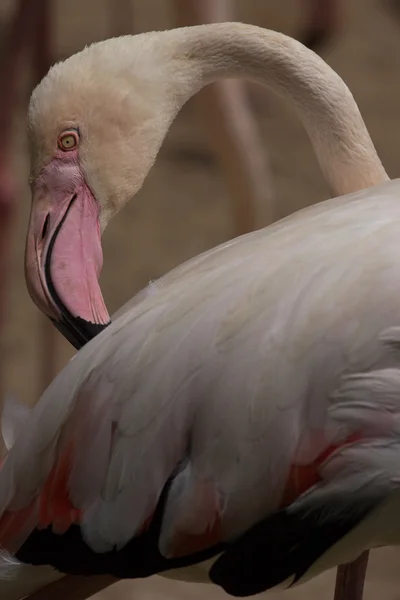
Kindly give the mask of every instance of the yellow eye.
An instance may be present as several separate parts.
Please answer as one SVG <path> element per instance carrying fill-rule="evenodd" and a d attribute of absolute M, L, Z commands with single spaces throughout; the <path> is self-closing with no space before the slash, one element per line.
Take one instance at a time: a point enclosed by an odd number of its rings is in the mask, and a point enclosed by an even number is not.
<path fill-rule="evenodd" d="M 78 133 L 73 130 L 63 132 L 58 139 L 58 146 L 61 150 L 65 151 L 69 151 L 74 149 L 78 146 L 79 138 Z"/>

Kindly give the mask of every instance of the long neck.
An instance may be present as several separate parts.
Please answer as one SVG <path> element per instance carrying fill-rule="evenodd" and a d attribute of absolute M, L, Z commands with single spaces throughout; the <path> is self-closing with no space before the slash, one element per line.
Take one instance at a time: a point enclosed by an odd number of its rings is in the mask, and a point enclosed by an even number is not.
<path fill-rule="evenodd" d="M 224 23 L 184 28 L 167 32 L 176 44 L 174 50 L 175 58 L 184 58 L 193 75 L 192 88 L 188 94 L 182 90 L 182 95 L 190 96 L 204 85 L 222 78 L 245 77 L 266 85 L 290 103 L 298 114 L 310 138 L 320 166 L 334 196 L 341 195 L 376 185 L 389 179 L 381 163 L 352 94 L 341 78 L 320 58 L 297 41 L 282 34 L 254 26 L 237 23 Z"/>

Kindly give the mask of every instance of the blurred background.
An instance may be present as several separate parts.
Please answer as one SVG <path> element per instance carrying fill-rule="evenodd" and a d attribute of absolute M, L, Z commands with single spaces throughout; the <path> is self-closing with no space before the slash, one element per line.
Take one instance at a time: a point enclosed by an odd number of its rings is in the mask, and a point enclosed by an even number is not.
<path fill-rule="evenodd" d="M 235 116 L 240 130 L 240 117 L 250 124 L 244 158 L 253 164 L 255 182 L 246 201 L 255 203 L 254 216 L 246 221 L 246 206 L 240 206 L 232 161 L 216 138 L 214 96 L 201 95 L 189 101 L 173 124 L 156 163 L 139 194 L 109 226 L 103 238 L 104 264 L 101 283 L 110 314 L 149 282 L 181 262 L 229 238 L 250 225 L 255 228 L 329 196 L 307 136 L 295 114 L 268 90 L 249 83 L 231 91 L 241 97 Z M 23 269 L 24 243 L 30 207 L 28 154 L 25 135 L 27 103 L 33 86 L 51 64 L 81 49 L 85 45 L 114 35 L 166 28 L 215 19 L 220 0 L 197 0 L 198 12 L 190 10 L 195 0 L 151 0 L 0 0 L 0 197 L 0 276 L 2 332 L 2 393 L 11 393 L 27 404 L 35 403 L 47 382 L 73 354 L 73 349 L 39 314 L 26 292 Z M 220 15 L 229 7 L 229 18 L 281 31 L 310 44 L 342 77 L 353 92 L 384 165 L 392 179 L 400 175 L 400 0 L 240 0 L 224 2 Z M 95 597 L 104 599 L 157 598 L 222 599 L 225 595 L 214 588 L 172 582 L 156 577 L 149 580 L 118 584 Z M 383 549 L 372 553 L 365 592 L 365 599 L 400 600 L 400 550 Z M 333 597 L 333 571 L 303 587 L 285 593 L 287 598 Z M 47 4 L 47 13 L 37 18 Z"/>

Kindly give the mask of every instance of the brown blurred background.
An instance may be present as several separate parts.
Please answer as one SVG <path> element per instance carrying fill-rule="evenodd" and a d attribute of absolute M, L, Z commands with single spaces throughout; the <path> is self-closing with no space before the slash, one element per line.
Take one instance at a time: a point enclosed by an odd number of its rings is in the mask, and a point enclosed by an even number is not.
<path fill-rule="evenodd" d="M 111 314 L 151 279 L 157 278 L 177 264 L 233 235 L 232 204 L 226 180 L 216 162 L 202 121 L 192 99 L 184 108 L 173 125 L 158 159 L 141 192 L 111 224 L 104 235 L 104 263 L 102 287 Z M 396 16 L 396 0 L 339 0 L 341 15 L 340 23 L 332 38 L 320 51 L 324 59 L 343 77 L 355 96 L 377 149 L 390 176 L 395 178 L 400 172 L 400 7 Z M 27 65 L 19 81 L 19 92 L 14 101 L 12 163 L 18 189 L 18 200 L 13 220 L 6 293 L 5 331 L 3 336 L 4 366 L 4 389 L 30 404 L 37 401 L 41 384 L 38 374 L 44 349 L 39 337 L 44 323 L 26 291 L 23 270 L 24 239 L 29 212 L 28 161 L 25 134 L 25 113 L 31 87 Z M 269 157 L 275 217 L 282 217 L 304 206 L 326 198 L 329 194 L 306 135 L 298 119 L 281 100 L 268 91 L 257 93 L 252 85 L 249 89 L 250 103 Z M 57 60 L 77 51 L 87 44 L 111 36 L 107 0 L 58 0 L 53 3 L 51 27 L 53 60 Z M 275 29 L 297 37 L 306 24 L 303 0 L 238 0 L 233 3 L 233 19 Z M 97 596 L 106 599 L 157 598 L 223 598 L 224 594 L 210 587 L 176 583 L 157 577 L 149 580 L 119 584 Z M 365 595 L 365 599 L 400 600 L 400 550 L 383 549 L 372 553 Z M 132 0 L 132 23 L 125 25 L 132 33 L 173 27 L 177 24 L 168 0 Z M 332 597 L 334 573 L 328 573 L 310 584 L 287 593 L 286 598 Z M 17 0 L 0 0 L 0 35 L 4 34 Z M 57 369 L 61 368 L 74 352 L 57 332 Z M 120 0 L 114 0 L 116 14 Z"/>

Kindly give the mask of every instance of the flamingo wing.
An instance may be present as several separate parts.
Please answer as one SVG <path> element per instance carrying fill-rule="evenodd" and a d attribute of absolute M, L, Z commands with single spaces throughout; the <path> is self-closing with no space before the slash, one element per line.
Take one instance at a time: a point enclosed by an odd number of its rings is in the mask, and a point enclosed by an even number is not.
<path fill-rule="evenodd" d="M 363 551 L 375 546 L 397 544 L 400 540 L 400 531 L 396 524 L 400 501 L 400 368 L 384 368 L 344 377 L 338 389 L 332 394 L 328 420 L 330 427 L 334 426 L 337 447 L 321 464 L 318 470 L 318 481 L 290 504 L 269 515 L 251 528 L 224 552 L 210 568 L 210 579 L 232 596 L 250 596 L 281 585 L 293 585 L 307 580 L 332 567 L 355 560 Z M 391 345 L 400 359 L 400 328 L 391 328 L 381 336 L 382 343 Z M 346 439 L 352 442 L 342 444 Z"/>

